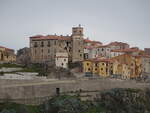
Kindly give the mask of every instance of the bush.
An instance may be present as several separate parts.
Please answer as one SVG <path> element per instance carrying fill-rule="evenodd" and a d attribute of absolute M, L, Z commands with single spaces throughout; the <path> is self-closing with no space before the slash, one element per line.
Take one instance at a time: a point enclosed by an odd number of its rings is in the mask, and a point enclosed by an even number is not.
<path fill-rule="evenodd" d="M 81 69 L 82 65 L 82 62 L 73 62 L 75 63 L 70 62 L 68 65 L 70 69 L 77 68 L 75 67 L 80 67 Z"/>
<path fill-rule="evenodd" d="M 0 76 L 3 76 L 4 74 L 4 72 L 2 70 L 0 73 Z"/>

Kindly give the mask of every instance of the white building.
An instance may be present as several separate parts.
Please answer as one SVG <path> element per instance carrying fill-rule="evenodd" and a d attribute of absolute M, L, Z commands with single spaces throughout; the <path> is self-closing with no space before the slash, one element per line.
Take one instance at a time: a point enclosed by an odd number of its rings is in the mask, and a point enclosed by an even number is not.
<path fill-rule="evenodd" d="M 127 54 L 131 55 L 136 56 L 140 54 L 141 50 L 140 50 L 136 48 L 130 48 L 126 49 L 121 49 L 111 50 L 110 55 L 110 57 L 115 57 L 123 54 Z"/>
<path fill-rule="evenodd" d="M 85 59 L 90 59 L 94 58 L 101 57 L 109 58 L 110 56 L 110 48 L 106 45 L 102 45 L 100 46 L 95 47 L 89 46 L 85 47 L 84 51 Z"/>
<path fill-rule="evenodd" d="M 84 49 L 84 59 L 89 59 L 96 58 L 98 56 L 97 49 L 96 47 L 88 46 L 87 45 Z"/>
<path fill-rule="evenodd" d="M 115 57 L 123 54 L 125 53 L 121 50 L 111 50 L 110 55 L 110 57 Z"/>
<path fill-rule="evenodd" d="M 55 62 L 56 67 L 68 68 L 68 53 L 61 52 L 63 53 L 59 52 L 61 53 L 56 53 Z"/>
<path fill-rule="evenodd" d="M 150 55 L 144 55 L 140 58 L 142 58 L 142 75 L 150 75 Z"/>
<path fill-rule="evenodd" d="M 109 58 L 110 54 L 110 47 L 106 45 L 101 46 L 97 47 L 97 55 L 100 56 L 107 58 Z"/>

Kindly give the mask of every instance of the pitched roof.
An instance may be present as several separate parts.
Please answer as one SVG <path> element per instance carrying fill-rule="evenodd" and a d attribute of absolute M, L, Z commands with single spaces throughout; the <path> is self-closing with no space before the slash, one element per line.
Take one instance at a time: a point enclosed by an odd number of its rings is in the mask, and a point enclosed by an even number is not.
<path fill-rule="evenodd" d="M 138 55 L 141 57 L 150 58 L 150 55 Z"/>
<path fill-rule="evenodd" d="M 88 39 L 84 39 L 84 42 L 87 43 L 98 44 L 102 44 L 102 42 L 98 41 L 93 41 Z"/>
<path fill-rule="evenodd" d="M 49 35 L 45 36 L 39 35 L 35 35 L 37 36 L 33 36 L 29 38 L 36 39 L 45 40 L 45 39 L 58 40 L 70 40 L 71 39 L 70 36 L 64 36 L 60 35 L 62 36 L 54 35 Z"/>
<path fill-rule="evenodd" d="M 107 45 L 99 45 L 101 46 L 97 46 L 97 48 L 105 48 L 110 46 Z"/>
<path fill-rule="evenodd" d="M 1 48 L 3 48 L 7 50 L 8 51 L 15 51 L 12 49 L 1 46 L 0 47 Z"/>
<path fill-rule="evenodd" d="M 97 57 L 97 58 L 88 59 L 84 60 L 86 61 L 99 62 L 113 62 L 113 60 L 112 59 L 102 58 Z"/>
<path fill-rule="evenodd" d="M 111 50 L 111 52 L 136 52 L 141 50 L 134 48 L 129 48 L 127 49 L 119 49 Z"/>
<path fill-rule="evenodd" d="M 88 49 L 90 49 L 88 50 L 95 48 L 94 46 L 86 46 L 83 48 Z"/>
<path fill-rule="evenodd" d="M 108 44 L 110 46 L 115 45 L 113 46 L 124 45 L 129 45 L 126 43 L 120 42 L 114 41 L 116 42 L 112 42 Z"/>

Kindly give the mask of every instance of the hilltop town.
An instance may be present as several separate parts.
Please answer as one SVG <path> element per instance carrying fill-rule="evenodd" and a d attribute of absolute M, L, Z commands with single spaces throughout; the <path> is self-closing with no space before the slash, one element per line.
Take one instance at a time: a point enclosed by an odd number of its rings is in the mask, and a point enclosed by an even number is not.
<path fill-rule="evenodd" d="M 63 69 L 68 70 L 72 72 L 79 77 L 93 77 L 115 78 L 126 79 L 132 79 L 145 78 L 143 79 L 149 78 L 150 72 L 150 48 L 146 48 L 142 50 L 137 47 L 132 47 L 128 44 L 123 42 L 116 42 L 118 41 L 111 42 L 105 45 L 99 41 L 94 41 L 84 37 L 84 29 L 80 25 L 77 27 L 73 27 L 71 35 L 63 36 L 64 35 L 57 36 L 59 35 L 45 35 L 47 36 L 39 35 L 29 37 L 29 42 L 30 48 L 26 47 L 21 49 L 17 51 L 17 55 L 15 55 L 14 50 L 6 47 L 0 46 L 0 61 L 1 65 L 4 64 L 17 64 L 25 66 L 29 66 L 32 64 L 40 64 L 46 67 L 46 71 L 49 70 L 57 71 L 63 75 Z M 54 73 L 54 77 L 58 74 Z M 60 70 L 57 69 L 62 69 Z"/>
<path fill-rule="evenodd" d="M 150 85 L 150 48 L 146 48 L 143 50 L 137 47 L 133 47 L 125 42 L 118 42 L 116 41 L 105 44 L 99 41 L 94 41 L 84 37 L 84 28 L 80 25 L 76 27 L 73 27 L 71 35 L 64 36 L 62 35 L 39 35 L 27 37 L 29 41 L 29 47 L 25 47 L 18 50 L 16 55 L 14 50 L 6 47 L 0 46 L 0 113 L 130 113 L 149 113 L 150 91 L 149 89 Z"/>

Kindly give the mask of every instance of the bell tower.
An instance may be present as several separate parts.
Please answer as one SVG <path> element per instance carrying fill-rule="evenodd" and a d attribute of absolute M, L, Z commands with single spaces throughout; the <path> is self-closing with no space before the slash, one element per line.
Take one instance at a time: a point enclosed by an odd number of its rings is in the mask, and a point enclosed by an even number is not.
<path fill-rule="evenodd" d="M 81 27 L 80 23 L 78 27 L 73 27 L 72 30 L 72 37 L 71 35 L 72 39 L 72 62 L 82 61 L 84 57 L 83 55 L 84 51 L 84 47 L 83 36 L 83 27 Z"/>

